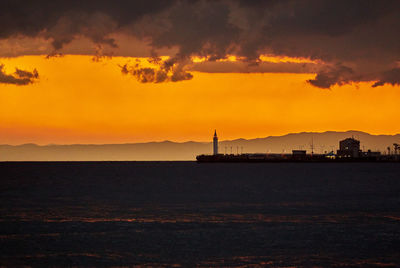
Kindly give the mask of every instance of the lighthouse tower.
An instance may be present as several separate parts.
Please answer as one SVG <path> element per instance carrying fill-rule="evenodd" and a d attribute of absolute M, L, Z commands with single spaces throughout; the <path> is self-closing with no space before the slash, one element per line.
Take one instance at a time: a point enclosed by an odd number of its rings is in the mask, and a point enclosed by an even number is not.
<path fill-rule="evenodd" d="M 217 134 L 215 129 L 215 131 L 213 139 L 213 154 L 216 155 L 218 154 L 218 139 Z"/>

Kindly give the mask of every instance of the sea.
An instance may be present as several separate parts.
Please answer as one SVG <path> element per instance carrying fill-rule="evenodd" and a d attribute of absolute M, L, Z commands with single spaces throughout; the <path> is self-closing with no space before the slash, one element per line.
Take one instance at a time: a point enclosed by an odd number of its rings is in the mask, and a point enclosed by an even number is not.
<path fill-rule="evenodd" d="M 1 162 L 0 167 L 0 267 L 400 267 L 400 163 L 210 163 L 182 162 Z"/>

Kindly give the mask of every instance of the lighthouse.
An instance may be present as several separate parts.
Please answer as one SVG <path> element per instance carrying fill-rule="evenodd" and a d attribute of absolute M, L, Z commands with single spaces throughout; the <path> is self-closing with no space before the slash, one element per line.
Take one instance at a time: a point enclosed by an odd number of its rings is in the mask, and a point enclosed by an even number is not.
<path fill-rule="evenodd" d="M 216 131 L 216 129 L 214 134 L 213 141 L 213 153 L 214 155 L 218 155 L 218 139 Z"/>

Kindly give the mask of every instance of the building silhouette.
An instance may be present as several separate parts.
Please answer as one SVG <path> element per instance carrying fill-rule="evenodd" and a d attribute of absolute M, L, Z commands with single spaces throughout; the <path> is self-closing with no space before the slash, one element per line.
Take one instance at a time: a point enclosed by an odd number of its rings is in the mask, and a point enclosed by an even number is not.
<path fill-rule="evenodd" d="M 218 155 L 218 139 L 216 131 L 216 129 L 214 134 L 213 141 L 213 155 Z"/>
<path fill-rule="evenodd" d="M 357 140 L 353 138 L 348 138 L 339 142 L 339 150 L 337 150 L 337 156 L 340 157 L 347 157 L 356 158 L 360 157 L 361 152 L 360 147 L 360 141 Z"/>
<path fill-rule="evenodd" d="M 292 155 L 293 157 L 298 159 L 301 158 L 305 158 L 307 156 L 306 151 L 307 150 L 292 150 Z"/>

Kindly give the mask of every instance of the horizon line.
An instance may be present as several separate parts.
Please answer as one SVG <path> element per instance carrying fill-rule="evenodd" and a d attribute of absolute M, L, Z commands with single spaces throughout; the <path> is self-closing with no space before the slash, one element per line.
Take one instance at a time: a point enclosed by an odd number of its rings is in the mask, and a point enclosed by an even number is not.
<path fill-rule="evenodd" d="M 178 144 L 193 143 L 212 143 L 211 138 L 210 141 L 197 141 L 193 140 L 178 142 L 180 141 L 164 140 L 157 141 L 137 142 L 111 143 L 64 143 L 56 144 L 58 143 L 39 144 L 32 142 L 23 143 L 19 144 L 0 144 L 0 146 L 22 146 L 26 145 L 39 146 L 75 146 L 79 145 L 86 146 L 91 145 L 95 146 L 108 145 L 128 145 L 139 144 L 162 143 L 168 143 L 166 142 Z M 335 131 L 332 130 L 322 131 L 323 132 L 313 131 L 291 132 L 285 134 L 279 135 L 271 135 L 262 137 L 248 138 L 240 138 L 225 140 L 221 140 L 218 142 L 231 142 L 241 140 L 247 141 L 252 140 L 263 139 L 275 137 L 282 137 L 295 134 L 323 134 L 332 132 L 333 133 L 341 133 L 356 132 L 366 134 L 373 136 L 395 136 L 400 135 L 400 133 L 392 134 L 373 134 L 363 131 L 357 130 Z"/>

